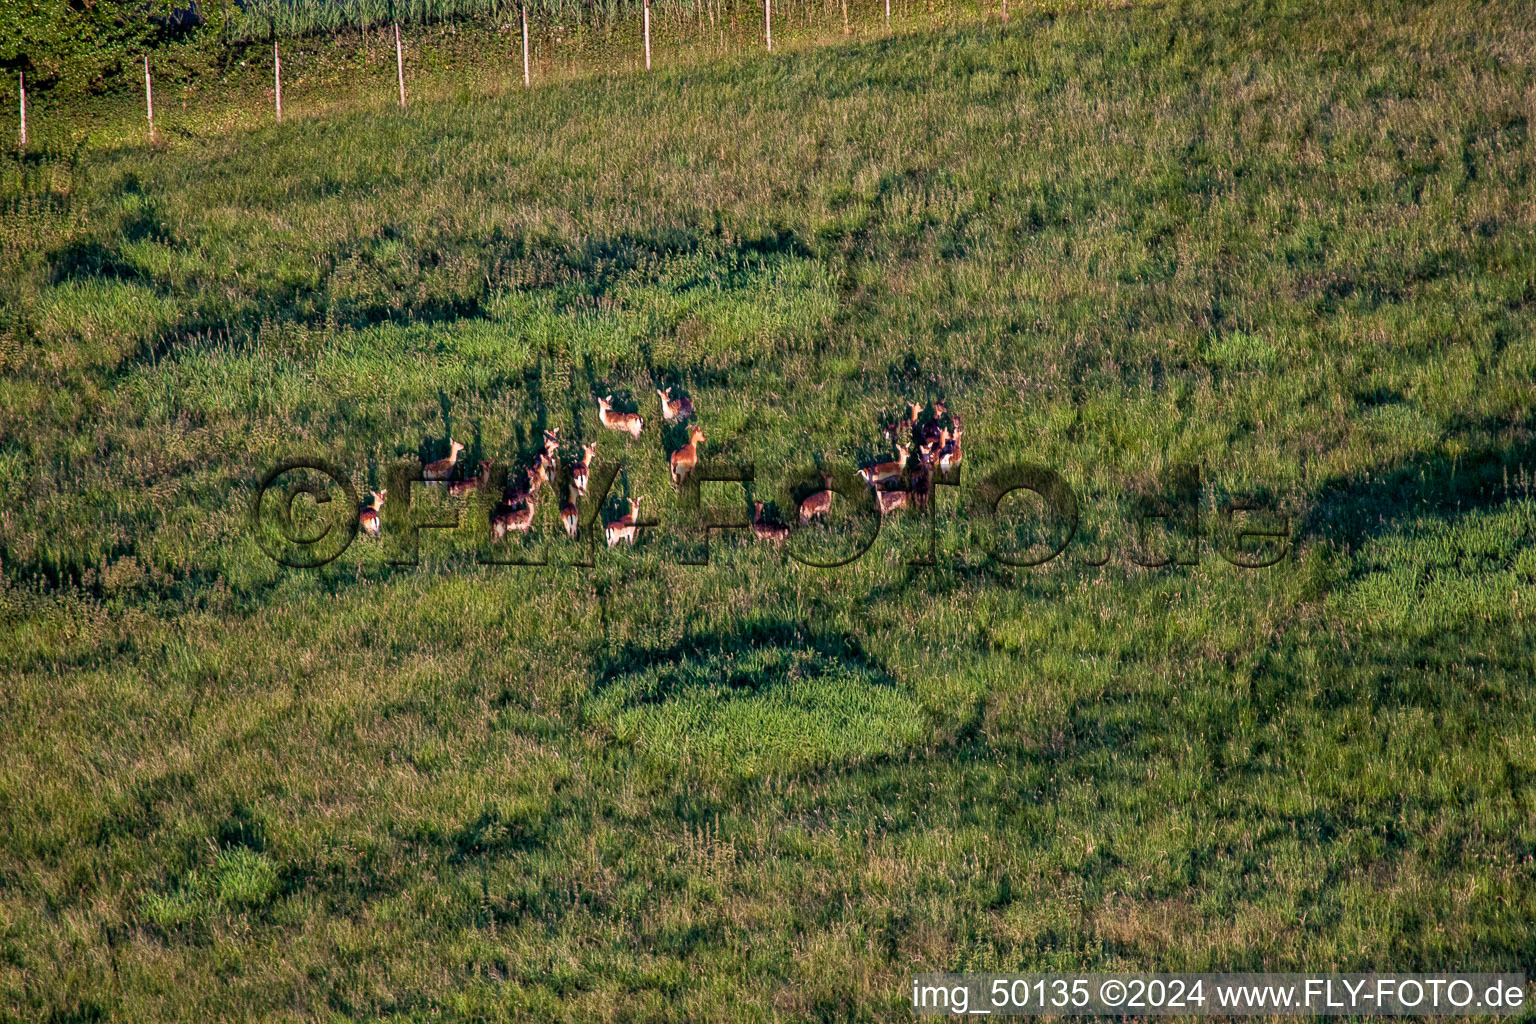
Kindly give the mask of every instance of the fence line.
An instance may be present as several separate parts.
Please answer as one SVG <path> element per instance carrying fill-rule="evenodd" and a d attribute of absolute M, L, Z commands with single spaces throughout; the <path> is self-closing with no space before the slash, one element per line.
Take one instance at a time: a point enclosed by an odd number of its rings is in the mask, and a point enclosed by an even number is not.
<path fill-rule="evenodd" d="M 734 5 L 720 0 L 695 0 L 691 12 L 680 3 L 676 9 L 676 29 L 686 35 L 690 17 L 696 17 L 700 41 L 711 49 L 715 45 L 713 37 L 718 29 L 721 50 L 729 50 L 728 37 L 737 37 Z M 805 26 L 823 25 L 826 31 L 835 31 L 837 14 L 828 0 L 805 0 Z M 519 3 L 524 88 L 531 88 L 531 66 L 532 46 L 529 22 L 529 3 Z M 150 55 L 147 51 L 143 56 L 146 118 L 150 142 L 158 142 Z M 284 120 L 281 44 L 273 40 L 273 88 L 275 119 L 280 125 Z M 409 103 L 404 78 L 403 35 L 400 22 L 390 23 L 394 34 L 399 108 L 405 109 Z M 652 0 L 640 0 L 645 69 L 650 72 L 654 66 L 652 31 Z M 29 145 L 26 80 L 22 71 L 19 75 L 19 146 L 24 149 Z M 763 0 L 763 42 L 766 50 L 773 51 L 773 0 Z M 852 34 L 854 30 L 848 0 L 839 0 L 843 34 Z M 884 24 L 888 32 L 891 26 L 893 13 L 891 0 L 883 0 Z M 367 53 L 371 29 L 362 28 L 363 47 Z M 1003 20 L 1008 18 L 1008 0 L 999 0 Z M 567 57 L 567 65 L 579 73 L 582 61 L 572 64 Z M 982 17 L 987 5 L 983 0 Z M 709 28 L 704 27 L 707 15 Z"/>

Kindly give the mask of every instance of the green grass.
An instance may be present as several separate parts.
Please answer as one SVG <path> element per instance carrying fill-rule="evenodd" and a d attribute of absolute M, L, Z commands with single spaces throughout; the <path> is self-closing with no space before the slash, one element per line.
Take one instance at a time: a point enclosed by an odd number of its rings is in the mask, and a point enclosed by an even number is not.
<path fill-rule="evenodd" d="M 901 1018 L 910 974 L 931 970 L 1523 970 L 1536 960 L 1535 478 L 1531 107 L 1536 36 L 1520 6 L 1186 3 L 1040 12 L 766 54 L 701 52 L 657 69 L 455 94 L 447 66 L 404 113 L 352 82 L 279 128 L 215 109 L 152 148 L 102 134 L 0 163 L 0 621 L 0 1020 L 885 1020 Z M 361 538 L 321 570 L 288 570 L 264 555 L 246 521 L 256 482 L 283 457 L 320 456 L 345 469 L 359 494 L 458 438 L 469 458 L 525 463 L 548 426 L 624 464 L 606 508 L 637 495 L 661 525 L 586 569 L 543 509 L 541 568 L 481 565 L 484 505 L 458 501 L 459 530 L 422 532 L 420 565 L 389 565 L 398 544 Z M 911 400 L 945 399 L 966 418 L 965 487 L 941 491 L 932 568 L 922 519 L 898 514 L 857 562 L 823 571 L 728 532 L 695 567 L 654 422 L 637 442 L 598 429 L 593 397 L 613 391 L 654 420 L 657 382 L 678 382 L 697 403 L 709 460 L 755 464 L 751 495 L 788 511 L 791 472 L 889 456 L 877 430 Z M 973 508 L 976 481 L 1019 459 L 1051 465 L 1075 488 L 1083 515 L 1073 547 L 1045 567 L 1009 570 L 984 554 L 998 530 Z M 1135 564 L 1130 515 L 1200 464 L 1200 562 L 1152 570 Z M 1253 498 L 1291 528 L 1292 553 L 1273 569 L 1244 571 L 1219 558 L 1225 502 Z M 846 519 L 791 548 L 807 558 L 851 549 L 861 526 Z M 739 515 L 742 488 L 709 484 L 704 501 Z M 445 499 L 416 495 L 417 514 L 448 515 Z M 304 520 L 352 508 L 297 503 Z"/>

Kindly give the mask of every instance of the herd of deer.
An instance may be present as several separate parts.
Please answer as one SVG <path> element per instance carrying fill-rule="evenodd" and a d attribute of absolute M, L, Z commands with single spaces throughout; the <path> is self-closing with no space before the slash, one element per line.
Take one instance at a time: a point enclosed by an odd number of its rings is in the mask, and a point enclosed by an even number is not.
<path fill-rule="evenodd" d="M 909 415 L 882 428 L 882 435 L 897 448 L 898 458 L 861 469 L 858 474 L 874 491 L 881 514 L 926 501 L 933 468 L 947 474 L 961 465 L 963 427 L 959 415 L 948 411 L 943 401 L 936 401 L 931 416 L 924 418 L 925 407 L 909 402 Z M 540 494 L 556 480 L 562 443 L 557 430 L 545 430 L 543 446 L 530 467 L 508 486 L 489 515 L 494 539 L 500 540 L 510 533 L 530 532 Z M 687 425 L 688 441 L 668 456 L 673 484 L 680 487 L 698 464 L 700 444 L 707 440 L 700 427 L 690 421 L 696 412 L 688 396 L 673 397 L 671 387 L 657 390 L 662 417 L 667 423 Z M 491 462 L 482 459 L 476 475 L 453 479 L 464 445 L 451 439 L 448 457 L 422 465 L 422 479 L 445 487 L 448 496 L 459 497 L 479 489 L 490 478 Z M 559 518 L 568 535 L 575 539 L 579 526 L 578 499 L 587 496 L 595 445 L 583 443 L 580 456 L 569 465 L 569 484 L 559 504 Z M 638 413 L 616 411 L 610 394 L 597 399 L 599 420 L 604 428 L 639 439 L 645 422 Z M 636 542 L 640 498 L 629 498 L 627 512 L 604 524 L 607 546 Z M 823 473 L 824 489 L 811 494 L 798 503 L 799 519 L 803 525 L 829 512 L 834 491 L 831 479 Z M 755 501 L 751 528 L 757 539 L 780 544 L 791 535 L 787 526 L 764 519 L 764 504 Z M 380 535 L 386 490 L 373 491 L 359 514 L 359 525 L 368 535 Z M 909 466 L 915 454 L 917 466 Z"/>

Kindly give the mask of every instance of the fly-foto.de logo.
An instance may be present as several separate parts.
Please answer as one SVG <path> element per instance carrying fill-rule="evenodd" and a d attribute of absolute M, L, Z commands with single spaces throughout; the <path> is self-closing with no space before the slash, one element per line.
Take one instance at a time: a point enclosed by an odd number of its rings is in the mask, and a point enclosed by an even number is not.
<path fill-rule="evenodd" d="M 1215 501 L 1203 487 L 1198 467 L 1179 467 L 1165 474 L 1157 489 L 1118 503 L 1119 542 L 1082 538 L 1084 505 L 1062 474 L 1045 465 L 1013 461 L 968 481 L 958 467 L 947 472 L 906 470 L 889 481 L 900 492 L 869 482 L 868 473 L 845 464 L 824 463 L 764 481 L 753 464 L 696 463 L 653 508 L 649 497 L 621 498 L 615 491 L 626 465 L 586 454 L 574 465 L 550 465 L 527 474 L 487 460 L 472 477 L 431 479 L 422 464 L 402 461 L 386 471 L 386 485 L 361 501 L 350 475 L 322 458 L 285 459 L 260 478 L 250 509 L 251 528 L 260 547 L 277 562 L 293 568 L 318 568 L 340 557 L 357 540 L 380 544 L 387 564 L 419 565 L 424 532 L 465 530 L 474 536 L 477 561 L 488 565 L 593 567 L 604 548 L 659 544 L 679 564 L 708 565 L 711 539 L 730 533 L 779 550 L 802 566 L 832 568 L 856 562 L 874 547 L 885 525 L 902 520 L 907 565 L 936 566 L 940 518 L 962 517 L 979 552 L 1004 567 L 1044 566 L 1071 550 L 1082 565 L 1103 565 L 1119 553 L 1131 564 L 1151 568 L 1195 564 L 1207 547 L 1233 566 L 1256 569 L 1276 565 L 1291 547 L 1288 517 L 1254 500 Z M 904 495 L 893 508 L 889 493 Z M 769 492 L 773 502 L 754 499 Z"/>
<path fill-rule="evenodd" d="M 544 430 L 541 445 L 514 464 L 460 459 L 467 447 L 450 437 L 442 458 L 398 462 L 387 470 L 385 485 L 361 501 L 349 475 L 323 458 L 299 457 L 279 462 L 259 481 L 251 507 L 251 527 L 258 543 L 276 562 L 296 568 L 320 567 L 340 557 L 361 534 L 382 544 L 389 564 L 419 564 L 422 531 L 458 530 L 468 509 L 478 536 L 478 561 L 496 566 L 553 564 L 594 567 L 599 551 L 666 535 L 677 563 L 708 564 L 711 537 L 737 530 L 807 566 L 829 568 L 850 564 L 868 552 L 893 516 L 917 520 L 923 528 L 907 561 L 909 565 L 937 565 L 937 518 L 941 504 L 982 527 L 975 540 L 990 559 L 1013 568 L 1043 565 L 1063 554 L 1078 536 L 1083 505 L 1064 476 L 1046 465 L 1011 459 L 966 482 L 965 430 L 961 415 L 938 400 L 930 406 L 908 403 L 906 413 L 879 429 L 894 455 L 859 466 L 832 461 L 785 472 L 772 481 L 760 481 L 755 465 L 709 460 L 708 440 L 691 398 L 664 387 L 658 392 L 663 454 L 672 487 L 664 520 L 655 500 L 629 494 L 624 458 L 599 458 L 596 443 L 564 440 L 558 430 Z M 1153 492 L 1133 495 L 1124 510 L 1125 553 L 1132 563 L 1152 568 L 1196 563 L 1207 539 L 1228 563 L 1249 569 L 1274 565 L 1290 551 L 1289 521 L 1254 500 L 1211 501 L 1204 518 L 1200 469 L 1186 465 L 1168 471 Z M 596 400 L 598 424 L 629 446 L 643 437 L 647 419 L 606 395 Z M 1080 558 L 1087 565 L 1103 565 L 1113 553 L 1102 542 Z M 1013 495 L 1033 496 L 1024 512 L 1004 509 Z M 774 496 L 772 503 L 756 500 L 762 482 Z M 622 496 L 614 488 L 621 477 L 627 482 Z M 419 500 L 429 490 L 437 500 Z"/>

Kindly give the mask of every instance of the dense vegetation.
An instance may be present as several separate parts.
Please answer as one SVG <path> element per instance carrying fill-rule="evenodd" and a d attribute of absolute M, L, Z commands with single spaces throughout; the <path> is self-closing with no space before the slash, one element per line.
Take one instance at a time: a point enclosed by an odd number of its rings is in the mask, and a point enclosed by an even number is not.
<path fill-rule="evenodd" d="M 328 111 L 224 132 L 212 115 L 154 145 L 42 146 L 0 165 L 0 678 L 0 1020 L 890 1020 L 901 1014 L 907 977 L 926 969 L 1521 969 L 1536 961 L 1536 645 L 1533 117 L 1536 35 L 1521 5 L 1188 2 L 1054 14 L 694 62 L 503 92 L 457 91 L 452 67 L 404 113 L 372 82 L 335 83 Z M 460 440 L 467 457 L 526 464 L 548 426 L 624 464 L 606 508 L 640 494 L 661 525 L 583 569 L 544 506 L 545 568 L 480 565 L 484 499 L 415 495 L 418 513 L 461 516 L 458 532 L 423 531 L 420 566 L 390 565 L 388 544 L 362 537 L 324 569 L 288 570 L 262 554 L 247 521 L 255 484 L 280 458 L 318 455 L 344 468 L 358 492 Z M 688 565 L 652 389 L 667 382 L 693 396 L 711 459 L 756 464 L 752 495 L 791 511 L 778 487 L 794 468 L 888 456 L 877 429 L 908 402 L 944 398 L 966 418 L 965 488 L 940 496 L 932 567 L 922 517 L 898 513 L 854 564 L 818 571 L 736 532 L 713 539 L 709 566 Z M 973 483 L 1019 457 L 1057 468 L 1082 499 L 1081 536 L 1046 567 L 1012 570 L 988 558 Z M 1171 497 L 1200 465 L 1201 561 L 1144 569 L 1130 518 L 1143 498 Z M 1287 518 L 1292 553 L 1271 570 L 1240 570 L 1217 556 L 1222 509 L 1237 497 Z M 651 421 L 637 442 L 597 428 L 593 398 L 612 392 Z M 707 501 L 739 510 L 742 489 L 710 485 Z"/>
<path fill-rule="evenodd" d="M 11 89 L 18 71 L 30 77 L 33 92 L 58 88 L 67 93 L 78 94 L 99 90 L 122 79 L 126 69 L 148 49 L 169 41 L 178 34 L 167 30 L 166 20 L 173 8 L 167 0 L 97 0 L 91 3 L 72 3 L 67 0 L 36 0 L 6 4 L 0 11 L 0 68 L 8 72 L 6 86 Z"/>

